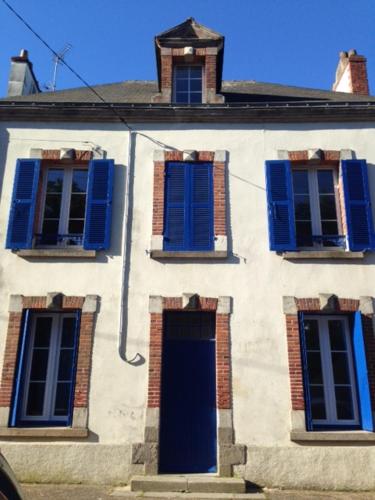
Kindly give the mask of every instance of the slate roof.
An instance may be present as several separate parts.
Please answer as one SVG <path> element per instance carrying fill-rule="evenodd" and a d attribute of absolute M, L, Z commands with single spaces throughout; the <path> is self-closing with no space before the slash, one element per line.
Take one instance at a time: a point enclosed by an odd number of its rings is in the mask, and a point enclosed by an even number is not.
<path fill-rule="evenodd" d="M 225 94 L 225 104 L 280 102 L 317 101 L 340 102 L 344 101 L 363 102 L 375 101 L 375 97 L 355 95 L 347 93 L 298 87 L 252 81 L 223 81 L 221 93 Z M 158 92 L 157 81 L 125 81 L 124 82 L 92 86 L 96 92 L 100 94 L 107 103 L 126 104 L 152 104 L 152 96 Z M 100 103 L 100 99 L 88 88 L 81 87 L 52 92 L 46 92 L 25 96 L 8 97 L 0 99 L 0 101 L 15 102 L 56 103 Z"/>

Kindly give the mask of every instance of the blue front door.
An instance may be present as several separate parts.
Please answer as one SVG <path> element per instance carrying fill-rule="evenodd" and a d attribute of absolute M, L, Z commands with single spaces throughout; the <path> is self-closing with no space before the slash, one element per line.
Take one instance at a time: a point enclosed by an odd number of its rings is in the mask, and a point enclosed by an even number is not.
<path fill-rule="evenodd" d="M 216 395 L 215 372 L 215 315 L 210 313 L 166 313 L 164 320 L 163 364 L 162 369 L 162 396 L 161 411 L 159 471 L 163 473 L 199 473 L 216 471 Z"/>

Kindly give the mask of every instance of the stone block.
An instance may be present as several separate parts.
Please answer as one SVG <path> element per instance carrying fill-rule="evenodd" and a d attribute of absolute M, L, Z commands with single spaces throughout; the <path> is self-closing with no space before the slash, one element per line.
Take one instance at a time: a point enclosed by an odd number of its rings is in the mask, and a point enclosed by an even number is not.
<path fill-rule="evenodd" d="M 292 430 L 305 430 L 306 426 L 305 411 L 303 410 L 292 410 L 291 413 L 291 426 Z"/>
<path fill-rule="evenodd" d="M 221 465 L 231 465 L 244 464 L 246 459 L 246 446 L 238 444 L 233 445 L 221 445 L 219 448 L 219 461 Z"/>
<path fill-rule="evenodd" d="M 132 448 L 132 464 L 144 464 L 145 462 L 145 445 L 142 443 L 133 443 Z"/>
<path fill-rule="evenodd" d="M 232 301 L 230 296 L 220 296 L 218 299 L 217 310 L 217 314 L 230 314 L 232 311 Z"/>
<path fill-rule="evenodd" d="M 370 315 L 374 315 L 374 302 L 373 297 L 369 296 L 360 296 L 360 300 L 359 309 L 362 314 Z"/>
<path fill-rule="evenodd" d="M 284 296 L 282 297 L 283 303 L 283 310 L 284 314 L 293 314 L 293 315 L 298 313 L 298 311 L 295 298 L 294 296 Z"/>
<path fill-rule="evenodd" d="M 156 251 L 162 251 L 163 249 L 163 236 L 161 235 L 152 235 L 151 238 L 151 249 L 150 247 L 151 252 Z"/>
<path fill-rule="evenodd" d="M 321 293 L 319 293 L 319 295 L 320 309 L 325 311 L 328 312 L 333 312 L 337 311 L 337 296 L 333 294 Z"/>
<path fill-rule="evenodd" d="M 154 161 L 163 162 L 165 161 L 165 151 L 163 150 L 157 149 L 159 150 L 154 150 L 153 157 L 153 159 Z"/>
<path fill-rule="evenodd" d="M 354 159 L 354 154 L 352 150 L 348 149 L 344 149 L 340 150 L 340 160 L 349 160 Z"/>
<path fill-rule="evenodd" d="M 183 161 L 196 161 L 197 157 L 197 151 L 195 150 L 186 150 L 184 151 L 183 152 Z"/>
<path fill-rule="evenodd" d="M 75 154 L 75 149 L 67 148 L 61 148 L 60 151 L 60 159 L 67 159 L 71 160 L 75 159 L 76 153 Z"/>
<path fill-rule="evenodd" d="M 159 428 L 157 427 L 147 427 L 146 425 L 144 434 L 145 438 L 145 443 L 157 443 L 159 439 Z"/>
<path fill-rule="evenodd" d="M 218 427 L 229 427 L 233 428 L 233 419 L 232 410 L 230 409 L 219 409 L 217 414 L 218 416 Z"/>
<path fill-rule="evenodd" d="M 29 153 L 29 157 L 33 159 L 42 159 L 43 151 L 43 149 L 39 148 L 31 148 Z"/>
<path fill-rule="evenodd" d="M 10 408 L 8 407 L 0 407 L 0 427 L 6 427 L 8 426 L 9 420 Z"/>
<path fill-rule="evenodd" d="M 289 158 L 289 154 L 287 150 L 278 150 L 277 153 L 277 159 L 282 160 L 288 160 Z"/>
<path fill-rule="evenodd" d="M 159 408 L 146 408 L 146 427 L 159 427 L 160 417 L 160 412 Z"/>
<path fill-rule="evenodd" d="M 73 416 L 72 427 L 74 428 L 78 427 L 79 428 L 83 428 L 87 427 L 88 421 L 88 410 L 87 408 L 75 407 L 73 411 Z"/>
<path fill-rule="evenodd" d="M 233 444 L 233 439 L 234 435 L 233 428 L 231 427 L 219 427 L 218 430 L 218 440 L 219 444 Z"/>
<path fill-rule="evenodd" d="M 86 295 L 83 305 L 82 310 L 83 313 L 93 313 L 97 312 L 98 300 L 98 296 L 96 295 Z"/>
<path fill-rule="evenodd" d="M 214 248 L 215 252 L 227 252 L 228 249 L 227 236 L 223 235 L 216 235 L 215 237 L 214 244 Z"/>
<path fill-rule="evenodd" d="M 199 297 L 197 294 L 193 293 L 183 293 L 182 296 L 182 308 L 185 309 L 197 309 Z"/>
<path fill-rule="evenodd" d="M 214 162 L 219 162 L 224 163 L 222 162 L 227 162 L 228 154 L 227 150 L 216 150 L 214 154 Z"/>
<path fill-rule="evenodd" d="M 22 312 L 23 308 L 23 295 L 10 295 L 9 300 L 8 312 Z"/>
<path fill-rule="evenodd" d="M 150 296 L 149 299 L 149 313 L 151 313 L 162 314 L 163 310 L 163 300 L 162 296 Z"/>
<path fill-rule="evenodd" d="M 308 159 L 311 160 L 318 160 L 320 161 L 322 157 L 322 153 L 323 154 L 321 149 L 309 149 L 308 152 Z"/>
<path fill-rule="evenodd" d="M 49 309 L 60 309 L 62 306 L 63 298 L 63 294 L 60 292 L 48 292 L 46 296 L 46 308 Z"/>

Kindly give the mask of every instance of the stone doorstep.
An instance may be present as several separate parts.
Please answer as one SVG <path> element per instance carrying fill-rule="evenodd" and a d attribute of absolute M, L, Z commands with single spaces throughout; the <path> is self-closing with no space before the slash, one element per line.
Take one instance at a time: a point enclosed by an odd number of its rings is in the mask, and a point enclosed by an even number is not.
<path fill-rule="evenodd" d="M 239 478 L 226 478 L 209 475 L 168 475 L 146 476 L 135 476 L 131 479 L 130 488 L 132 492 L 164 492 L 215 493 L 229 493 L 234 494 L 241 493 L 245 493 L 246 489 L 246 484 L 244 480 Z"/>
<path fill-rule="evenodd" d="M 151 500 L 173 500 L 177 499 L 194 500 L 263 500 L 267 497 L 262 493 L 220 493 L 190 492 L 186 493 L 180 492 L 156 492 L 130 491 L 130 487 L 118 487 L 113 490 L 111 496 L 124 499 L 122 500 L 130 500 L 140 498 Z"/>

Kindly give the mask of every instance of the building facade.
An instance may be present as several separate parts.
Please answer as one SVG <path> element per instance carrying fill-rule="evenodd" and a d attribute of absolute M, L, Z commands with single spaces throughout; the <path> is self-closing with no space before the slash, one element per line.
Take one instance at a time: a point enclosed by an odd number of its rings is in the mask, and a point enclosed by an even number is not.
<path fill-rule="evenodd" d="M 375 240 L 371 199 L 375 198 L 374 99 L 368 95 L 365 59 L 354 52 L 341 54 L 333 92 L 266 84 L 222 81 L 224 37 L 190 19 L 155 38 L 158 82 L 128 82 L 94 87 L 100 98 L 87 88 L 40 94 L 26 53 L 11 62 L 28 66 L 11 70 L 33 84 L 26 93 L 12 82 L 18 93 L 0 101 L 0 161 L 2 176 L 0 208 L 1 246 L 0 359 L 2 363 L 0 394 L 0 447 L 23 481 L 126 483 L 133 474 L 215 472 L 222 476 L 237 475 L 262 486 L 353 489 L 375 488 L 375 354 L 373 286 Z"/>

